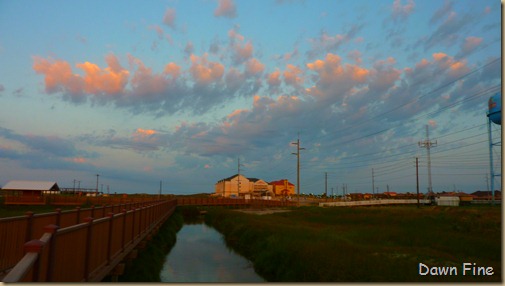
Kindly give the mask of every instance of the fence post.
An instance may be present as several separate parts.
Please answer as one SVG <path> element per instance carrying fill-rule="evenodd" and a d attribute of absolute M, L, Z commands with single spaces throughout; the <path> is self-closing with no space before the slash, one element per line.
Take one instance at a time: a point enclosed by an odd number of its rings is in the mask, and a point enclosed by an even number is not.
<path fill-rule="evenodd" d="M 56 236 L 56 232 L 59 227 L 59 225 L 48 225 L 44 227 L 44 232 L 47 233 L 51 233 L 51 239 L 49 243 L 49 255 L 47 263 L 47 267 L 46 280 L 48 282 L 52 281 L 52 276 L 54 267 L 55 259 L 55 254 Z"/>
<path fill-rule="evenodd" d="M 123 209 L 123 221 L 122 238 L 122 252 L 124 252 L 125 246 L 126 227 L 126 220 L 127 210 L 125 209 Z"/>
<path fill-rule="evenodd" d="M 79 224 L 80 218 L 80 211 L 81 207 L 77 206 L 76 209 L 76 224 Z"/>
<path fill-rule="evenodd" d="M 87 223 L 88 223 L 87 229 L 86 246 L 85 258 L 84 273 L 84 280 L 88 282 L 89 271 L 90 253 L 93 251 L 89 248 L 91 248 L 92 228 L 93 223 L 93 219 L 92 217 L 88 217 L 83 220 Z"/>
<path fill-rule="evenodd" d="M 31 281 L 38 282 L 39 278 L 40 260 L 40 255 L 45 244 L 45 243 L 39 240 L 35 239 L 29 241 L 24 244 L 24 247 L 25 253 L 35 253 L 39 254 L 33 266 L 33 269 Z"/>
<path fill-rule="evenodd" d="M 113 221 L 114 213 L 110 212 L 108 215 L 109 219 L 109 233 L 108 237 L 107 256 L 107 265 L 109 265 L 111 261 L 111 251 L 112 243 L 113 225 Z"/>
<path fill-rule="evenodd" d="M 132 236 L 131 240 L 133 243 L 135 236 L 135 219 L 136 209 L 133 209 L 132 216 Z"/>
<path fill-rule="evenodd" d="M 27 221 L 27 225 L 25 241 L 26 242 L 31 240 L 32 233 L 33 217 L 34 213 L 30 211 L 28 211 L 27 213 L 26 211 Z"/>
<path fill-rule="evenodd" d="M 93 217 L 95 217 L 94 211 L 95 213 L 95 205 L 92 205 L 91 208 L 91 217 L 95 218 Z"/>
<path fill-rule="evenodd" d="M 55 210 L 57 214 L 56 216 L 56 220 L 55 224 L 58 226 L 62 225 L 61 224 L 60 221 L 61 223 L 61 208 L 58 208 Z"/>

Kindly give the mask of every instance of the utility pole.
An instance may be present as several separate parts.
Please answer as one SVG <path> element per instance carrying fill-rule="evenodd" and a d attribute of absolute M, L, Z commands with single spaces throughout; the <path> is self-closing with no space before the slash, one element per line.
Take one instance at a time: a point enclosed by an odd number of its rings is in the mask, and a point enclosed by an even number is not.
<path fill-rule="evenodd" d="M 325 172 L 325 195 L 327 198 L 327 172 Z"/>
<path fill-rule="evenodd" d="M 98 188 L 99 178 L 99 174 L 96 174 L 97 178 L 96 189 L 97 194 L 98 192 Z"/>
<path fill-rule="evenodd" d="M 297 149 L 297 152 L 292 154 L 297 156 L 297 193 L 298 207 L 300 204 L 300 150 L 305 150 L 305 148 L 301 148 L 300 145 L 299 132 L 297 142 L 291 142 L 292 145 L 296 145 Z"/>
<path fill-rule="evenodd" d="M 416 157 L 416 182 L 417 198 L 417 205 L 418 209 L 420 207 L 419 202 L 419 184 L 418 167 L 418 157 Z"/>
<path fill-rule="evenodd" d="M 486 177 L 487 191 L 489 191 L 489 180 L 488 175 L 486 172 Z"/>
<path fill-rule="evenodd" d="M 427 154 L 428 174 L 428 193 L 430 193 L 433 191 L 432 187 L 431 170 L 431 164 L 430 151 L 431 147 L 436 147 L 437 143 L 437 141 L 434 142 L 430 141 L 429 136 L 429 125 L 426 125 L 426 139 L 427 140 L 418 142 L 418 145 L 422 148 L 426 148 L 427 150 Z"/>
<path fill-rule="evenodd" d="M 374 181 L 374 170 L 372 167 L 372 197 L 374 197 L 374 192 L 375 188 Z"/>

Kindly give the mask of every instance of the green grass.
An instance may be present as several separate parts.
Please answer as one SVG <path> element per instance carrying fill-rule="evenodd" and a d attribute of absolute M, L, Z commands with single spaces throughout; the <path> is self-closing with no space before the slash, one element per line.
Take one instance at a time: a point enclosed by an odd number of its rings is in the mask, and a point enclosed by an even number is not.
<path fill-rule="evenodd" d="M 395 207 L 344 208 L 328 208 L 308 207 L 294 208 L 292 212 L 263 215 L 246 214 L 224 209 L 210 209 L 205 221 L 224 234 L 227 244 L 252 261 L 257 272 L 267 280 L 273 282 L 404 282 L 463 281 L 468 282 L 501 281 L 501 207 L 424 207 L 418 210 L 415 206 Z M 419 262 L 432 266 L 457 266 L 460 273 L 462 262 L 474 262 L 481 266 L 492 266 L 496 275 L 475 277 L 469 276 L 421 276 L 417 273 Z"/>

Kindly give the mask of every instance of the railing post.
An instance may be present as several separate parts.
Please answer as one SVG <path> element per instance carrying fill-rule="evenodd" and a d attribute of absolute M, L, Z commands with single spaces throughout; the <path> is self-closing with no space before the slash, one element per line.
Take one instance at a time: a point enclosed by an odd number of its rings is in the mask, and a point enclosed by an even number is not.
<path fill-rule="evenodd" d="M 92 205 L 91 208 L 91 217 L 93 217 L 94 219 L 95 215 L 95 205 Z"/>
<path fill-rule="evenodd" d="M 55 210 L 57 214 L 56 215 L 56 219 L 55 224 L 58 226 L 62 225 L 60 224 L 61 220 L 61 208 L 58 208 Z"/>
<path fill-rule="evenodd" d="M 33 217 L 34 213 L 30 211 L 28 211 L 27 213 L 26 211 L 27 221 L 27 225 L 25 241 L 26 242 L 31 240 L 32 233 Z"/>
<path fill-rule="evenodd" d="M 77 208 L 76 206 L 76 224 L 79 224 L 80 218 L 80 209 L 82 209 L 78 206 Z"/>
<path fill-rule="evenodd" d="M 86 246 L 85 256 L 84 273 L 84 277 L 85 281 L 88 281 L 89 273 L 89 269 L 90 255 L 92 251 L 91 248 L 92 228 L 93 223 L 93 219 L 92 217 L 88 217 L 83 220 L 87 223 L 88 223 L 87 229 Z"/>
<path fill-rule="evenodd" d="M 39 240 L 35 239 L 29 241 L 24 244 L 24 247 L 25 253 L 35 253 L 39 254 L 33 266 L 32 278 L 31 278 L 33 282 L 38 282 L 39 280 L 40 260 L 40 255 L 45 244 L 45 243 Z"/>
<path fill-rule="evenodd" d="M 51 233 L 51 239 L 49 243 L 49 255 L 47 263 L 46 281 L 50 282 L 52 281 L 52 277 L 55 261 L 55 256 L 56 234 L 57 229 L 58 231 L 59 225 L 48 225 L 44 227 L 44 232 L 47 233 Z"/>
<path fill-rule="evenodd" d="M 135 208 L 132 212 L 132 235 L 131 240 L 133 243 L 135 236 L 135 231 L 134 233 L 135 227 L 135 218 L 136 210 Z"/>
<path fill-rule="evenodd" d="M 123 220 L 122 237 L 122 251 L 123 253 L 125 249 L 126 229 L 126 220 L 127 210 L 125 209 L 123 209 Z"/>
<path fill-rule="evenodd" d="M 107 256 L 107 265 L 109 265 L 111 261 L 111 253 L 112 243 L 113 225 L 113 221 L 114 213 L 110 212 L 108 215 L 109 219 L 109 233 L 108 237 Z"/>

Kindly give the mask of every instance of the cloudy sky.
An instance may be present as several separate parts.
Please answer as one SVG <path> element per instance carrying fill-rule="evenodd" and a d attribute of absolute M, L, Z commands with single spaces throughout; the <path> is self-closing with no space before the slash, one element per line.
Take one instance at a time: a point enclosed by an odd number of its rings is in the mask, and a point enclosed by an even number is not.
<path fill-rule="evenodd" d="M 80 181 L 81 187 L 95 188 L 97 173 L 104 190 L 121 193 L 157 193 L 162 180 L 164 193 L 179 194 L 213 192 L 215 182 L 237 173 L 238 157 L 243 175 L 271 181 L 286 178 L 296 184 L 296 146 L 290 144 L 300 138 L 301 192 L 319 194 L 325 191 L 325 171 L 328 179 L 328 191 L 341 192 L 345 183 L 349 192 L 372 192 L 372 182 L 377 191 L 416 192 L 415 158 L 419 157 L 420 190 L 425 193 L 428 185 L 426 149 L 420 148 L 418 142 L 426 140 L 426 125 L 431 141 L 438 143 L 431 150 L 433 191 L 461 190 L 468 192 L 487 189 L 489 158 L 486 109 L 488 98 L 501 90 L 501 5 L 499 1 L 382 0 L 378 1 L 215 0 L 189 1 L 0 1 L 0 186 L 11 180 L 55 180 L 62 187 L 72 187 L 74 180 Z M 496 147 L 493 155 L 499 174 L 502 154 Z M 493 125 L 494 134 L 501 135 L 499 126 Z"/>

